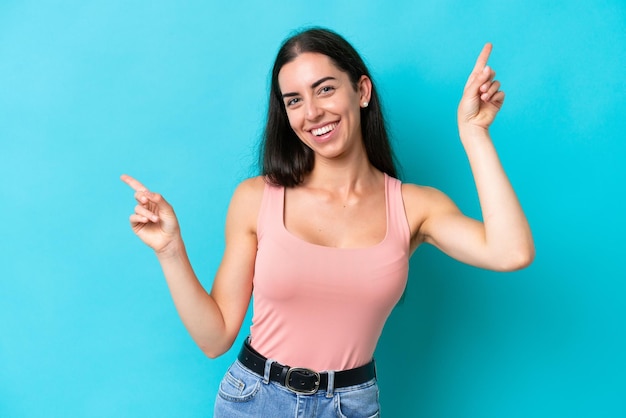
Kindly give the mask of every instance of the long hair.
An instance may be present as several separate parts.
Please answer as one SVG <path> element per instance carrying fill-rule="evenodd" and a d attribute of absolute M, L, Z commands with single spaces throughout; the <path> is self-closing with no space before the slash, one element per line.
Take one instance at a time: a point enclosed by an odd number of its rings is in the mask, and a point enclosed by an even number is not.
<path fill-rule="evenodd" d="M 301 183 L 306 175 L 314 168 L 314 152 L 300 140 L 290 126 L 278 82 L 278 75 L 283 66 L 292 61 L 299 55 L 306 52 L 318 53 L 328 56 L 336 67 L 347 73 L 355 91 L 362 75 L 372 78 L 369 71 L 357 51 L 342 37 L 333 31 L 322 28 L 311 28 L 298 33 L 284 41 L 277 54 L 272 71 L 267 120 L 262 144 L 261 157 L 262 174 L 273 184 L 288 187 L 292 187 Z M 377 91 L 373 81 L 369 106 L 361 109 L 361 128 L 364 145 L 368 159 L 375 168 L 393 177 L 397 177 L 395 164 Z"/>

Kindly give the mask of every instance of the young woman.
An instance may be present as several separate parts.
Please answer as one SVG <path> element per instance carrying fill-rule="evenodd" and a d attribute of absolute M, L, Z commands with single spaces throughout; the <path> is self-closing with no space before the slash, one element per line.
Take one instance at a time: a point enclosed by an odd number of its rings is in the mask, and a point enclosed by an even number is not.
<path fill-rule="evenodd" d="M 227 352 L 238 334 L 253 293 L 254 314 L 249 338 L 221 383 L 215 409 L 215 417 L 267 417 L 318 416 L 375 417 L 380 413 L 373 354 L 385 321 L 405 289 L 409 257 L 421 243 L 430 243 L 461 262 L 492 270 L 509 271 L 527 267 L 535 253 L 529 225 L 487 132 L 505 98 L 493 71 L 487 64 L 492 45 L 485 45 L 468 80 L 458 108 L 458 131 L 471 165 L 482 209 L 483 222 L 465 217 L 446 195 L 432 188 L 402 183 L 398 181 L 376 88 L 362 59 L 349 43 L 332 31 L 317 28 L 300 32 L 283 43 L 274 65 L 262 156 L 263 174 L 240 183 L 233 196 L 226 221 L 226 249 L 209 294 L 198 281 L 186 254 L 175 213 L 163 197 L 127 175 L 121 177 L 134 191 L 138 204 L 129 219 L 134 232 L 156 252 L 178 311 L 193 339 L 210 358 Z"/>

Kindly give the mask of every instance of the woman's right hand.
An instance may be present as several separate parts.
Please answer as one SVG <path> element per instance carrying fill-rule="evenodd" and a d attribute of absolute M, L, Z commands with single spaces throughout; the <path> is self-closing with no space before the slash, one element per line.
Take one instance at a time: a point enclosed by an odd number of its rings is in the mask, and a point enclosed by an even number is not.
<path fill-rule="evenodd" d="M 120 178 L 135 191 L 135 198 L 139 204 L 135 207 L 135 211 L 130 217 L 130 223 L 134 233 L 146 244 L 152 248 L 156 253 L 161 253 L 167 250 L 173 242 L 180 238 L 180 229 L 176 216 L 172 207 L 160 194 L 151 192 L 141 183 L 132 177 L 125 174 Z"/>

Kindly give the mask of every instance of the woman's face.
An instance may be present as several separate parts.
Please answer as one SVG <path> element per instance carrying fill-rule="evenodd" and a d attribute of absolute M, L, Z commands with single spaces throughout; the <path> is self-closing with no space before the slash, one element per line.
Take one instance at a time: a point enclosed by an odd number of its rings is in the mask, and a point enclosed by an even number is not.
<path fill-rule="evenodd" d="M 292 61 L 284 65 L 278 75 L 278 83 L 290 125 L 299 138 L 319 156 L 327 158 L 336 158 L 345 154 L 356 147 L 362 147 L 362 137 L 360 119 L 360 109 L 370 98 L 371 82 L 367 75 L 358 80 L 356 90 L 347 73 L 335 66 L 328 56 L 317 53 L 302 53 Z"/>

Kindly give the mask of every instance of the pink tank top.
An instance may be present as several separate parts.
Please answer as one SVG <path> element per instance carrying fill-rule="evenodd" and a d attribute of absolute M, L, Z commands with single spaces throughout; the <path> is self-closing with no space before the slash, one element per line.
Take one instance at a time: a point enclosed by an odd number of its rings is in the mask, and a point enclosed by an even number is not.
<path fill-rule="evenodd" d="M 309 243 L 291 234 L 284 226 L 284 188 L 266 184 L 258 220 L 258 247 L 253 284 L 253 317 L 251 329 L 251 345 L 264 356 L 293 367 L 304 367 L 319 371 L 348 369 L 360 366 L 370 361 L 386 320 L 403 293 L 407 282 L 410 238 L 410 231 L 404 210 L 400 180 L 385 175 L 385 184 L 387 219 L 387 234 L 379 244 L 364 248 L 332 248 Z"/>

